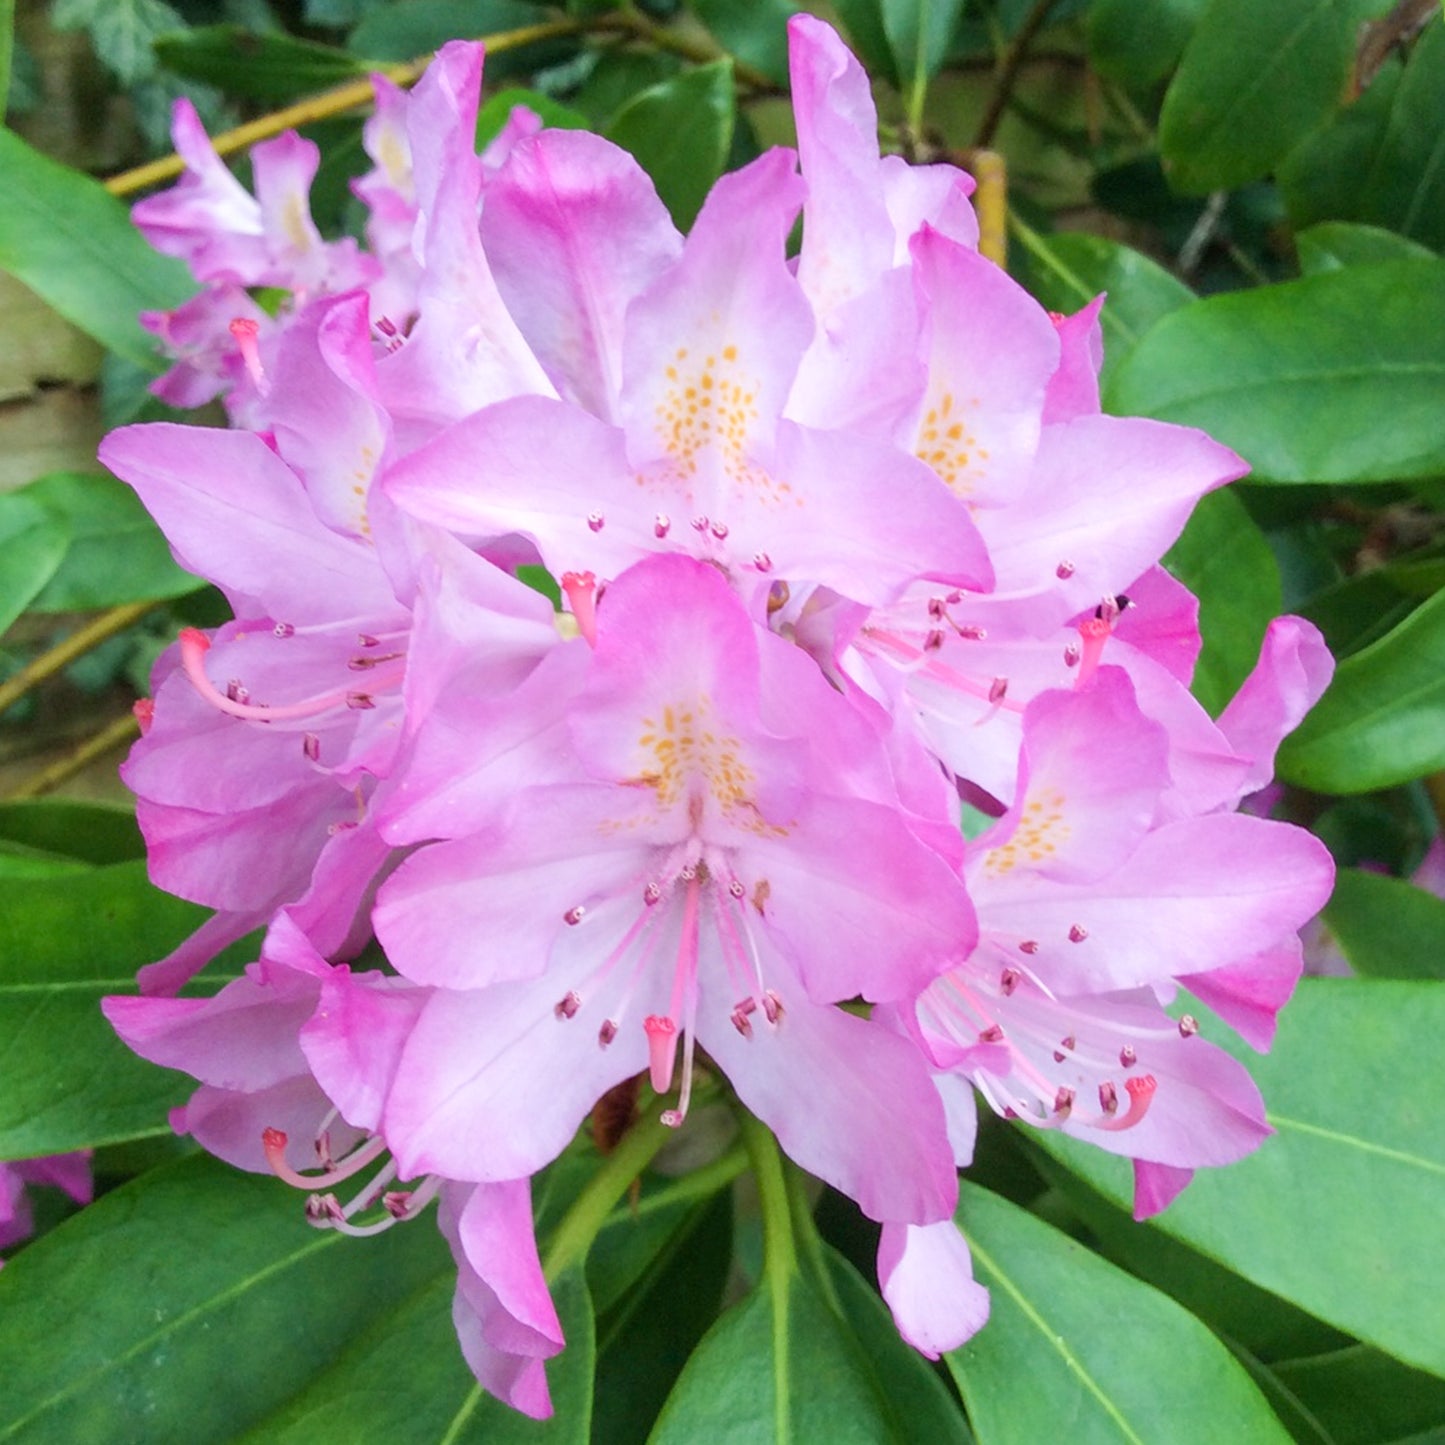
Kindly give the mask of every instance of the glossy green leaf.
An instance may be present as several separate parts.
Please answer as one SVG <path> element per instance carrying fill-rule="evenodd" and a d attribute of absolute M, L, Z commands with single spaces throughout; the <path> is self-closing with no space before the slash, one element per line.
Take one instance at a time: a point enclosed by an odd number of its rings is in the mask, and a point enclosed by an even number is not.
<path fill-rule="evenodd" d="M 366 14 L 347 39 L 348 49 L 371 60 L 404 61 L 423 56 L 456 37 L 478 37 L 532 26 L 549 19 L 544 7 L 519 0 L 399 0 L 395 3 L 375 9 Z M 489 57 L 488 70 L 493 68 Z"/>
<path fill-rule="evenodd" d="M 1200 1170 L 1185 1192 L 1147 1227 L 1160 1229 L 1347 1333 L 1432 1374 L 1445 1375 L 1445 1252 L 1439 1248 L 1439 1222 L 1445 1209 L 1445 1140 L 1432 1090 L 1420 1082 L 1445 1030 L 1445 988 L 1436 983 L 1305 978 L 1281 1015 L 1278 1037 L 1270 1054 L 1261 1058 L 1232 1043 L 1258 1082 L 1275 1135 L 1251 1156 L 1227 1167 Z M 1055 1133 L 1030 1136 L 1121 1207 L 1128 1207 L 1133 1190 L 1128 1162 Z"/>
<path fill-rule="evenodd" d="M 1220 1440 L 1285 1443 L 1290 1438 L 1244 1370 L 1202 1323 L 1166 1296 L 1115 1268 L 1084 1246 L 994 1194 L 964 1182 L 957 1216 L 973 1254 L 977 1278 L 990 1289 L 989 1323 L 972 1341 L 945 1357 L 961 1388 L 980 1445 L 1034 1445 L 1066 1431 L 1071 1445 L 1146 1445 L 1171 1438 L 1180 1421 L 1207 1419 Z"/>
<path fill-rule="evenodd" d="M 132 808 L 67 799 L 48 798 L 0 803 L 0 840 L 59 857 L 94 865 L 124 862 L 145 857 L 145 847 Z"/>
<path fill-rule="evenodd" d="M 1199 597 L 1203 646 L 1196 668 L 1192 691 L 1211 713 L 1219 713 L 1255 665 L 1268 623 L 1283 610 L 1279 570 L 1268 542 L 1239 499 L 1228 491 L 1217 491 L 1202 498 L 1185 529 L 1163 560 L 1165 567 Z"/>
<path fill-rule="evenodd" d="M 1297 148 L 1280 168 L 1280 185 L 1291 220 L 1297 228 L 1325 219 L 1362 221 L 1385 227 L 1437 249 L 1445 248 L 1445 25 L 1431 24 L 1413 48 L 1405 67 L 1389 64 L 1355 103 L 1343 110 L 1333 123 Z"/>
<path fill-rule="evenodd" d="M 152 338 L 140 328 L 136 317 L 142 310 L 175 308 L 195 290 L 181 262 L 153 251 L 131 224 L 126 207 L 92 179 L 44 157 L 7 129 L 0 132 L 0 258 L 0 268 L 15 276 L 69 321 L 103 344 L 155 372 L 160 369 Z"/>
<path fill-rule="evenodd" d="M 1371 978 L 1416 979 L 1445 979 L 1445 900 L 1406 881 L 1383 874 L 1348 868 L 1339 870 L 1332 898 L 1324 911 L 1324 921 L 1355 971 Z"/>
<path fill-rule="evenodd" d="M 132 489 L 108 475 L 58 472 L 38 480 L 20 492 L 66 518 L 72 538 L 63 562 L 30 606 L 37 612 L 93 610 L 126 602 L 179 597 L 196 591 L 206 584 L 174 562 L 168 543 Z"/>
<path fill-rule="evenodd" d="M 598 1361 L 592 1434 L 593 1445 L 630 1445 L 645 1438 L 677 1377 L 716 1316 L 732 1263 L 732 1216 L 730 1192 L 690 1208 L 680 1229 L 675 1227 L 643 1276 L 598 1323 Z M 589 1268 L 600 1244 L 600 1238 L 589 1257 Z"/>
<path fill-rule="evenodd" d="M 1187 195 L 1232 188 L 1265 175 L 1298 141 L 1329 117 L 1338 101 L 1353 56 L 1359 5 L 1353 0 L 1210 0 L 1192 34 L 1164 100 L 1158 142 L 1172 184 Z"/>
<path fill-rule="evenodd" d="M 1385 636 L 1341 662 L 1325 695 L 1281 749 L 1276 769 L 1285 780 L 1322 792 L 1353 793 L 1391 786 L 1445 767 L 1445 592 L 1423 604 Z"/>
<path fill-rule="evenodd" d="M 726 52 L 743 64 L 763 74 L 780 85 L 787 85 L 789 78 L 787 22 L 801 7 L 792 0 L 693 0 L 692 7 Z"/>
<path fill-rule="evenodd" d="M 1102 379 L 1106 385 L 1144 334 L 1162 317 L 1194 300 L 1194 293 L 1182 282 L 1142 253 L 1106 238 L 1078 233 L 1039 234 L 1031 232 L 1020 236 L 1021 244 L 1014 253 L 1021 261 L 1022 280 L 1034 296 L 1049 309 L 1067 314 L 1076 311 L 1103 292 L 1108 296 L 1099 318 L 1106 343 Z"/>
<path fill-rule="evenodd" d="M 0 0 L 0 123 L 4 119 L 9 103 L 14 40 L 15 0 Z"/>
<path fill-rule="evenodd" d="M 1095 0 L 1088 13 L 1088 40 L 1090 60 L 1099 73 L 1131 89 L 1144 90 L 1163 79 L 1175 65 L 1206 6 L 1207 0 L 1153 0 L 1146 16 L 1141 14 L 1139 0 Z"/>
<path fill-rule="evenodd" d="M 964 1422 L 937 1379 L 917 1354 L 902 1342 L 883 1305 L 842 1258 L 827 1249 L 829 1285 L 792 1271 L 785 1294 L 775 1298 L 766 1280 L 713 1326 L 686 1366 L 649 1439 L 650 1445 L 694 1445 L 697 1441 L 801 1445 L 823 1440 L 832 1445 L 876 1445 L 879 1440 L 944 1445 L 968 1438 Z M 827 1294 L 836 1290 L 836 1307 Z"/>
<path fill-rule="evenodd" d="M 1440 427 L 1440 397 L 1445 394 L 1445 266 L 1444 262 L 1403 262 L 1351 268 L 1287 283 L 1201 299 L 1158 322 L 1116 373 L 1105 397 L 1108 410 L 1157 417 L 1202 428 L 1245 456 L 1260 479 L 1282 482 L 1373 482 L 1437 476 L 1445 471 L 1445 430 Z"/>
<path fill-rule="evenodd" d="M 0 633 L 8 628 L 52 577 L 65 555 L 71 540 L 70 524 L 67 517 L 35 496 L 23 491 L 0 494 Z"/>
<path fill-rule="evenodd" d="M 732 140 L 737 105 L 730 61 L 722 60 L 690 71 L 642 92 L 629 101 L 613 118 L 606 129 L 606 137 L 631 152 L 653 180 L 676 225 L 683 230 L 689 229 L 709 189 L 722 171 Z"/>
<path fill-rule="evenodd" d="M 232 1440 L 331 1366 L 438 1270 L 448 1253 L 430 1220 L 361 1241 L 305 1224 L 302 1194 L 274 1179 L 245 1174 L 206 1156 L 194 1156 L 148 1174 L 102 1198 L 8 1262 L 0 1277 L 0 1441 L 16 1444 L 144 1439 L 148 1445 L 201 1445 Z M 399 1386 L 389 1374 L 372 1384 L 382 1399 Z"/>
<path fill-rule="evenodd" d="M 1318 223 L 1299 234 L 1296 240 L 1301 269 L 1306 276 L 1357 265 L 1365 265 L 1398 260 L 1433 260 L 1436 254 L 1426 247 L 1396 233 L 1376 226 L 1340 221 Z"/>
<path fill-rule="evenodd" d="M 344 1350 L 274 1412 L 254 1420 L 241 1439 L 252 1445 L 315 1445 L 319 1441 L 345 1441 L 349 1445 L 389 1445 L 399 1441 L 459 1445 L 588 1445 L 594 1359 L 593 1320 L 585 1286 L 577 1272 L 567 1275 L 554 1286 L 553 1295 L 566 1341 L 565 1351 L 547 1366 L 554 1416 L 546 1423 L 529 1419 L 480 1389 L 461 1356 L 450 1311 L 457 1275 L 449 1253 L 440 1244 L 433 1218 L 425 1218 L 406 1228 L 429 1236 L 424 1248 L 434 1264 L 430 1278 L 365 1332 L 356 1332 Z"/>
<path fill-rule="evenodd" d="M 217 25 L 169 34 L 155 44 L 158 61 L 177 75 L 216 86 L 224 93 L 278 106 L 367 74 L 366 64 L 355 56 L 337 48 L 299 39 L 281 32 L 256 34 L 238 25 Z"/>
<path fill-rule="evenodd" d="M 476 147 L 480 151 L 503 130 L 515 107 L 524 106 L 539 116 L 546 128 L 586 129 L 588 124 L 587 119 L 574 109 L 538 92 L 518 87 L 508 87 L 490 95 L 479 109 L 476 127 Z"/>
<path fill-rule="evenodd" d="M 1417 1439 L 1418 1445 L 1438 1445 L 1445 1416 L 1445 1381 L 1410 1368 L 1367 1346 L 1353 1345 L 1320 1355 L 1272 1364 L 1271 1373 L 1332 1445 L 1378 1445 L 1382 1442 Z"/>
<path fill-rule="evenodd" d="M 165 955 L 205 919 L 206 911 L 160 892 L 147 882 L 142 862 L 99 867 L 87 874 L 53 879 L 0 881 L 0 1039 L 5 1041 L 5 1087 L 0 1090 L 0 1158 L 24 1158 L 167 1131 L 166 1110 L 186 1097 L 193 1082 L 142 1061 L 121 1042 L 99 1012 L 99 1000 L 107 994 L 134 991 L 136 969 Z"/>
<path fill-rule="evenodd" d="M 904 90 L 917 93 L 937 73 L 947 55 L 964 6 L 964 0 L 881 0 L 882 23 Z"/>

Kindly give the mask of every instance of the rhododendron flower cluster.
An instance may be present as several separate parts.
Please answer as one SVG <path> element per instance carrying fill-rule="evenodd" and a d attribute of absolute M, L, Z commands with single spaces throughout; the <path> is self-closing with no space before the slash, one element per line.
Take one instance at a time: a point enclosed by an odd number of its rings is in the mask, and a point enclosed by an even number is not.
<path fill-rule="evenodd" d="M 1198 1168 L 1238 1160 L 1270 1132 L 1246 1068 L 1201 1035 L 1188 994 L 1263 1049 L 1301 968 L 1297 931 L 1329 894 L 1329 857 L 1305 832 L 1236 809 L 1269 780 L 1275 747 L 1329 680 L 1330 658 L 1308 623 L 1278 620 L 1252 676 L 1216 722 L 1187 689 L 1200 641 L 1194 599 L 1158 565 L 1200 496 L 1242 474 L 1240 458 L 1196 430 L 1100 413 L 1098 301 L 1071 318 L 1048 314 L 979 251 L 966 174 L 880 156 L 867 78 L 825 23 L 799 15 L 790 29 L 798 150 L 775 149 L 719 181 L 684 238 L 632 157 L 594 134 L 544 129 L 521 113 L 482 157 L 473 146 L 481 52 L 449 45 L 409 97 L 381 83 L 367 137 L 370 252 L 320 239 L 307 217 L 314 153 L 292 136 L 256 151 L 254 200 L 225 172 L 187 109 L 175 121 L 188 176 L 134 213 L 148 237 L 192 265 L 203 297 L 156 325 L 178 358 L 164 394 L 188 402 L 225 390 L 233 430 L 146 424 L 112 434 L 101 457 L 147 503 L 183 563 L 224 590 L 236 619 L 211 633 L 188 629 L 160 661 L 127 767 L 156 882 L 217 914 L 106 1012 L 131 1047 L 200 1081 L 174 1123 L 221 1157 L 307 1188 L 312 1222 L 361 1235 L 418 1215 L 433 1198 L 460 1273 L 454 1313 L 465 1356 L 484 1387 L 536 1417 L 551 1410 L 543 1361 L 564 1345 L 534 1241 L 529 1181 L 558 1157 L 609 1090 L 645 1077 L 644 1106 L 683 1132 L 701 1082 L 763 1121 L 796 1164 L 851 1197 L 881 1228 L 879 1283 L 906 1338 L 931 1355 L 966 1340 L 988 1313 L 952 1215 L 975 1135 L 975 1098 L 1030 1129 L 1059 1129 L 1134 1160 L 1139 1215 L 1162 1209 Z M 258 958 L 211 998 L 173 996 L 221 947 L 262 927 Z M 517 576 L 528 567 L 556 578 L 561 610 Z M 260 287 L 285 290 L 279 310 L 255 305 Z"/>

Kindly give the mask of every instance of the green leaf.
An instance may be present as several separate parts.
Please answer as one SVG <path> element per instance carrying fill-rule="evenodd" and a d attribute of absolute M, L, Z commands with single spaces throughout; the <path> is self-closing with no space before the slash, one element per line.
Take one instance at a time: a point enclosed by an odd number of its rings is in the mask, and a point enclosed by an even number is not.
<path fill-rule="evenodd" d="M 1388 875 L 1354 869 L 1339 869 L 1333 894 L 1324 911 L 1324 921 L 1357 973 L 1374 978 L 1415 979 L 1445 979 L 1445 901 L 1424 889 Z"/>
<path fill-rule="evenodd" d="M 1291 220 L 1297 228 L 1325 219 L 1367 222 L 1390 229 L 1437 249 L 1445 248 L 1445 25 L 1431 24 L 1413 48 L 1406 66 L 1389 65 L 1358 100 L 1343 111 L 1331 125 L 1303 143 L 1282 165 L 1278 179 Z"/>
<path fill-rule="evenodd" d="M 882 24 L 904 89 L 916 95 L 922 92 L 945 60 L 962 12 L 964 0 L 881 0 Z"/>
<path fill-rule="evenodd" d="M 630 1445 L 646 1436 L 682 1368 L 717 1314 L 732 1262 L 732 1216 L 730 1192 L 690 1208 L 683 1227 L 675 1228 L 645 1274 L 598 1323 L 599 1353 L 592 1434 L 593 1445 Z M 594 1244 L 589 1261 L 594 1260 L 605 1235 Z"/>
<path fill-rule="evenodd" d="M 0 495 L 0 633 L 8 628 L 45 586 L 60 565 L 70 544 L 71 534 L 68 518 L 35 496 L 21 490 Z"/>
<path fill-rule="evenodd" d="M 836 1306 L 827 1296 L 824 1285 L 794 1270 L 787 1274 L 786 1294 L 776 1298 L 766 1280 L 713 1326 L 686 1366 L 649 1439 L 649 1445 L 694 1445 L 697 1441 L 809 1445 L 818 1440 L 834 1445 L 876 1445 L 880 1440 L 939 1445 L 968 1439 L 965 1424 L 935 1376 L 898 1335 L 881 1302 L 841 1257 L 825 1247 L 829 1285 L 838 1292 Z"/>
<path fill-rule="evenodd" d="M 1248 1059 L 1276 1134 L 1250 1157 L 1224 1168 L 1200 1170 L 1184 1193 L 1147 1227 L 1161 1230 L 1330 1324 L 1418 1368 L 1445 1376 L 1445 1314 L 1436 1305 L 1445 1292 L 1445 1252 L 1439 1248 L 1439 1224 L 1445 1205 L 1445 1143 L 1428 1074 L 1445 1026 L 1445 989 L 1436 983 L 1305 978 L 1280 1018 L 1279 1035 L 1269 1056 Z M 1129 1163 L 1077 1141 L 1039 1132 L 1031 1137 L 1118 1205 L 1128 1208 L 1132 1192 Z M 1231 1051 L 1246 1057 L 1244 1046 L 1230 1043 Z"/>
<path fill-rule="evenodd" d="M 447 1252 L 429 1221 L 390 1230 L 379 1238 L 358 1240 L 306 1225 L 300 1193 L 271 1178 L 248 1175 L 199 1154 L 153 1172 L 103 1197 L 18 1255 L 0 1273 L 0 1370 L 7 1384 L 0 1400 L 0 1442 L 114 1441 L 136 1427 L 148 1445 L 201 1445 L 230 1440 L 304 1387 L 437 1271 Z M 400 1386 L 388 1373 L 364 1400 L 370 1409 Z"/>
<path fill-rule="evenodd" d="M 1357 265 L 1365 265 L 1398 260 L 1433 260 L 1436 256 L 1428 248 L 1395 233 L 1375 226 L 1339 221 L 1319 223 L 1300 233 L 1296 239 L 1301 269 L 1306 276 Z"/>
<path fill-rule="evenodd" d="M 1199 426 L 1244 455 L 1261 479 L 1283 482 L 1370 482 L 1432 477 L 1445 471 L 1445 432 L 1439 424 L 1440 399 L 1445 393 L 1445 266 L 1444 262 L 1395 262 L 1348 269 L 1196 301 L 1160 321 L 1129 356 L 1107 390 L 1107 409 Z"/>
<path fill-rule="evenodd" d="M 547 128 L 587 129 L 588 120 L 577 111 L 541 93 L 519 87 L 508 87 L 489 96 L 479 109 L 476 128 L 476 147 L 480 151 L 502 131 L 516 106 L 523 105 L 537 114 Z"/>
<path fill-rule="evenodd" d="M 1233 188 L 1267 174 L 1296 143 L 1333 113 L 1351 63 L 1360 6 L 1353 0 L 1210 0 L 1190 39 L 1164 101 L 1158 134 L 1161 153 L 1174 188 L 1188 195 Z"/>
<path fill-rule="evenodd" d="M 1208 0 L 1156 0 L 1149 8 L 1147 19 L 1141 15 L 1138 0 L 1094 0 L 1088 15 L 1088 43 L 1090 60 L 1099 73 L 1133 90 L 1145 90 L 1164 78 L 1175 66 Z"/>
<path fill-rule="evenodd" d="M 6 199 L 0 210 L 0 267 L 16 277 L 63 316 L 104 345 L 154 372 L 160 369 L 152 338 L 140 328 L 136 316 L 145 309 L 174 309 L 195 290 L 181 262 L 153 251 L 131 224 L 125 207 L 92 179 L 44 157 L 8 130 L 0 130 L 0 192 Z"/>
<path fill-rule="evenodd" d="M 725 59 L 684 73 L 636 95 L 612 118 L 605 131 L 607 138 L 631 152 L 653 180 L 677 227 L 686 231 L 696 216 L 709 189 L 721 173 L 731 144 L 737 108 L 731 62 Z"/>
<path fill-rule="evenodd" d="M 0 0 L 0 123 L 3 123 L 8 108 L 11 91 L 11 74 L 14 51 L 14 0 Z"/>
<path fill-rule="evenodd" d="M 1441 1421 L 1445 1421 L 1445 1381 L 1407 1367 L 1366 1345 L 1353 1345 L 1316 1356 L 1272 1364 L 1271 1373 L 1336 1445 L 1376 1445 L 1383 1441 L 1402 1441 L 1419 1436 L 1418 1445 L 1439 1445 Z"/>
<path fill-rule="evenodd" d="M 1162 317 L 1190 303 L 1195 295 L 1186 285 L 1142 253 L 1106 238 L 1080 233 L 1041 234 L 1020 231 L 1022 246 L 1013 253 L 1023 261 L 1021 281 L 1046 308 L 1070 314 L 1104 292 L 1108 297 L 1099 317 L 1105 340 L 1105 357 L 1101 381 L 1106 385 L 1144 334 Z"/>
<path fill-rule="evenodd" d="M 981 1445 L 1029 1445 L 1057 1437 L 1065 1428 L 1070 1445 L 1142 1445 L 1171 1438 L 1182 1420 L 1205 1421 L 1220 1440 L 1286 1441 L 1290 1438 L 1242 1367 L 1200 1321 L 1169 1299 L 997 1195 L 964 1182 L 957 1216 L 973 1254 L 977 1276 L 991 1291 L 990 1319 L 975 1339 L 947 1356 Z"/>
<path fill-rule="evenodd" d="M 399 0 L 393 4 L 372 10 L 360 21 L 347 40 L 348 49 L 371 60 L 404 61 L 420 57 L 457 37 L 476 37 L 532 26 L 549 19 L 543 7 L 518 0 Z M 489 57 L 488 70 L 494 69 Z"/>
<path fill-rule="evenodd" d="M 390 1445 L 397 1441 L 445 1441 L 449 1445 L 545 1445 L 588 1442 L 594 1353 L 592 1309 L 579 1272 L 568 1273 L 552 1289 L 567 1346 L 547 1369 L 555 1416 L 547 1422 L 534 1421 L 480 1390 L 461 1354 L 450 1312 L 457 1274 L 448 1253 L 429 1242 L 425 1249 L 439 1267 L 429 1280 L 364 1333 L 358 1332 L 329 1368 L 313 1377 L 275 1412 L 255 1420 L 241 1439 L 257 1445 L 315 1445 L 319 1441 L 344 1441 L 348 1445 Z M 433 1220 L 427 1219 L 403 1228 L 424 1233 L 439 1244 Z"/>
<path fill-rule="evenodd" d="M 278 33 L 255 34 L 238 25 L 217 25 L 172 33 L 158 40 L 154 49 L 161 64 L 179 76 L 213 85 L 227 94 L 278 106 L 368 74 L 365 62 L 340 49 Z"/>
<path fill-rule="evenodd" d="M 127 86 L 150 77 L 155 71 L 154 41 L 161 34 L 184 27 L 185 21 L 175 9 L 161 0 L 57 0 L 51 10 L 51 22 L 59 29 L 88 29 L 98 58 Z"/>
<path fill-rule="evenodd" d="M 1445 728 L 1441 724 L 1445 699 L 1445 595 L 1444 591 L 1422 605 L 1385 636 L 1341 662 L 1325 695 L 1280 751 L 1276 770 L 1283 779 L 1318 792 L 1353 793 L 1392 786 L 1445 767 Z"/>
<path fill-rule="evenodd" d="M 1283 610 L 1280 573 L 1267 540 L 1237 497 L 1226 490 L 1203 496 L 1179 539 L 1162 560 L 1169 571 L 1199 597 L 1203 646 L 1196 668 L 1192 691 L 1206 708 L 1217 716 L 1255 665 L 1268 623 Z"/>
<path fill-rule="evenodd" d="M 0 803 L 0 840 L 90 864 L 107 864 L 131 861 L 145 857 L 145 845 L 131 808 L 69 799 L 49 798 Z"/>
<path fill-rule="evenodd" d="M 66 519 L 72 539 L 63 562 L 30 606 L 37 612 L 61 612 L 99 609 L 126 602 L 179 597 L 199 590 L 205 583 L 176 565 L 166 540 L 132 489 L 107 475 L 58 472 L 35 481 L 16 495 L 29 497 Z"/>
<path fill-rule="evenodd" d="M 99 1001 L 108 994 L 134 991 L 135 970 L 169 952 L 207 917 L 205 910 L 160 892 L 147 882 L 143 862 L 103 866 L 83 875 L 21 881 L 0 878 L 0 1038 L 5 1044 L 5 1087 L 0 1092 L 0 1159 L 31 1157 L 167 1131 L 166 1110 L 186 1097 L 194 1083 L 142 1061 L 121 1042 L 100 1013 Z"/>
<path fill-rule="evenodd" d="M 693 0 L 692 7 L 723 48 L 737 60 L 785 87 L 790 80 L 786 23 L 801 8 L 791 0 Z"/>

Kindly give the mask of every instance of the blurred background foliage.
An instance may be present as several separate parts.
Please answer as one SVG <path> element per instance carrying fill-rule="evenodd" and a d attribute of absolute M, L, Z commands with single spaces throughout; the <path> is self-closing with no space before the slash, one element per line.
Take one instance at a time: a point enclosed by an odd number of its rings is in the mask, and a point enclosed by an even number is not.
<path fill-rule="evenodd" d="M 1279 1134 L 1259 1156 L 1197 1183 L 1154 1224 L 1132 1225 L 1118 1162 L 989 1120 L 960 1215 L 996 1310 L 987 1331 L 934 1372 L 898 1346 L 871 1290 L 870 1228 L 843 1199 L 812 1200 L 826 1251 L 789 1288 L 798 1338 L 779 1342 L 757 1302 L 758 1221 L 747 1200 L 648 1175 L 640 1231 L 617 1224 L 562 1293 L 571 1345 L 555 1378 L 559 1420 L 540 1428 L 477 1405 L 450 1338 L 448 1264 L 434 1236 L 351 1250 L 342 1266 L 304 1230 L 289 1194 L 188 1155 L 163 1120 L 184 1089 L 119 1046 L 94 1006 L 197 924 L 197 910 L 153 892 L 116 772 L 153 659 L 182 624 L 221 621 L 220 599 L 181 571 L 131 492 L 97 470 L 94 447 L 108 426 L 169 415 L 144 389 L 160 366 L 134 315 L 185 298 L 186 276 L 140 243 L 120 201 L 158 173 L 131 170 L 167 154 L 169 105 L 187 94 L 216 134 L 293 107 L 325 156 L 312 201 L 322 231 L 359 233 L 362 107 L 311 98 L 391 65 L 412 79 L 426 54 L 452 36 L 493 36 L 479 142 L 523 99 L 554 125 L 588 125 L 634 152 L 683 226 L 718 174 L 791 137 L 784 28 L 792 0 L 571 0 L 5 0 L 9 128 L 0 135 L 0 626 L 0 1159 L 96 1145 L 104 1199 L 0 1273 L 0 1440 L 95 1440 L 121 1410 L 148 1404 L 147 1440 L 644 1439 L 706 1439 L 752 1409 L 736 1382 L 790 1378 L 799 1439 L 1037 1442 L 1067 1428 L 1073 1441 L 1445 1442 L 1445 1132 L 1434 1109 L 1445 1015 L 1445 872 L 1435 852 L 1445 811 L 1445 25 L 1438 0 L 855 0 L 808 7 L 839 24 L 874 78 L 885 147 L 915 160 L 1006 164 L 1008 268 L 1048 307 L 1068 313 L 1106 290 L 1104 407 L 1203 426 L 1250 460 L 1250 479 L 1204 501 L 1167 562 L 1200 597 L 1205 645 L 1195 692 L 1217 712 L 1251 667 L 1270 616 L 1295 610 L 1319 625 L 1340 662 L 1335 684 L 1282 753 L 1276 813 L 1314 828 L 1342 865 L 1337 894 L 1309 940 L 1312 971 L 1257 1072 Z M 149 1333 L 103 1299 L 145 1290 L 172 1323 Z M 543 1187 L 565 1199 L 589 1161 L 584 1140 Z M 360 1383 L 378 1360 L 390 1384 L 384 1410 Z M 195 1250 L 184 1272 L 169 1266 L 180 1239 Z M 305 1328 L 276 1326 L 305 1303 Z M 721 1300 L 738 1302 L 703 1339 Z"/>

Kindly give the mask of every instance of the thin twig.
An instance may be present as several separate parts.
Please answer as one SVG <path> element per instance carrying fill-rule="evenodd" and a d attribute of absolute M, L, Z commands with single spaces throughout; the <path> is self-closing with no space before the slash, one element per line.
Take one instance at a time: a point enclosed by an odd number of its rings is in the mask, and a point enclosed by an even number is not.
<path fill-rule="evenodd" d="M 973 151 L 966 164 L 976 180 L 976 189 L 973 199 L 979 226 L 979 253 L 1002 268 L 1007 265 L 1007 232 L 1008 222 L 1007 171 L 1005 159 L 999 152 L 987 149 Z"/>
<path fill-rule="evenodd" d="M 375 92 L 370 78 L 361 78 L 212 137 L 213 148 L 221 155 L 231 154 L 286 131 L 372 103 Z M 480 37 L 490 55 L 544 40 L 569 35 L 587 29 L 619 29 L 617 18 L 603 16 L 589 24 L 576 20 L 559 20 Z M 184 171 L 184 162 L 173 154 L 112 177 L 104 184 L 113 195 L 124 196 L 176 177 Z M 433 58 L 429 55 L 410 62 L 379 66 L 378 71 L 400 87 L 413 84 Z"/>
<path fill-rule="evenodd" d="M 83 770 L 88 764 L 116 748 L 133 740 L 139 733 L 139 724 L 133 715 L 127 714 L 114 720 L 99 732 L 86 739 L 69 753 L 29 779 L 7 795 L 3 801 L 7 802 L 40 797 L 52 791 Z"/>
<path fill-rule="evenodd" d="M 1034 4 L 1007 50 L 998 73 L 997 81 L 974 141 L 975 148 L 986 148 L 990 146 L 1008 103 L 1015 83 L 1031 42 L 1044 25 L 1057 0 L 1036 0 Z"/>
<path fill-rule="evenodd" d="M 0 714 L 42 683 L 61 671 L 72 662 L 110 638 L 126 630 L 160 605 L 154 600 L 124 604 L 109 610 L 34 659 L 0 686 Z"/>

